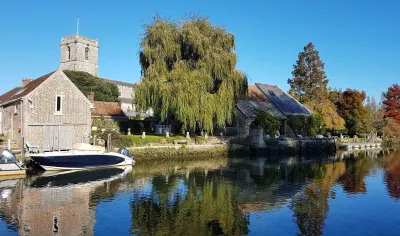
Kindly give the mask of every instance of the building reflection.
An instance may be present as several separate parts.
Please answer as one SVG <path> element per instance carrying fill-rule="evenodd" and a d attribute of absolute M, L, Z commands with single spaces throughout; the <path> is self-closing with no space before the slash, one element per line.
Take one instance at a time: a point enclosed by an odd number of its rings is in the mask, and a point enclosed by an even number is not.
<path fill-rule="evenodd" d="M 114 181 L 118 180 L 128 173 L 131 169 L 112 168 L 99 171 L 94 170 L 88 171 L 50 173 L 45 173 L 41 176 L 28 179 L 5 180 L 0 182 L 0 190 L 1 194 L 0 209 L 2 220 L 8 224 L 8 228 L 13 231 L 17 231 L 21 235 L 85 235 L 94 235 L 93 231 L 95 222 L 95 209 L 92 203 L 92 196 L 94 191 L 112 185 Z"/>

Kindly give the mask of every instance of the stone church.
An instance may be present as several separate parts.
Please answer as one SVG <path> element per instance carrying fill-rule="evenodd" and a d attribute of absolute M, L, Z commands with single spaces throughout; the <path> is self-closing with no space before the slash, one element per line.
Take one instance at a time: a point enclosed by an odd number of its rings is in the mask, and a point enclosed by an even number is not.
<path fill-rule="evenodd" d="M 91 127 L 91 119 L 96 105 L 94 101 L 90 101 L 87 94 L 83 94 L 71 81 L 62 70 L 71 70 L 84 71 L 98 77 L 98 40 L 91 39 L 77 34 L 75 35 L 61 38 L 60 51 L 61 49 L 61 60 L 60 67 L 56 70 L 40 77 L 36 79 L 22 79 L 22 84 L 0 96 L 0 134 L 6 135 L 20 145 L 26 145 L 22 142 L 23 138 L 32 145 L 38 146 L 43 150 L 66 150 L 71 149 L 73 144 L 78 142 L 85 141 L 90 133 Z M 116 105 L 122 110 L 123 107 L 128 112 L 134 111 L 134 107 L 132 104 L 132 93 L 134 85 L 118 81 L 107 80 L 116 84 L 120 91 L 120 96 L 121 104 Z M 106 103 L 102 110 L 108 110 L 108 106 Z M 126 115 L 121 111 L 123 117 Z"/>

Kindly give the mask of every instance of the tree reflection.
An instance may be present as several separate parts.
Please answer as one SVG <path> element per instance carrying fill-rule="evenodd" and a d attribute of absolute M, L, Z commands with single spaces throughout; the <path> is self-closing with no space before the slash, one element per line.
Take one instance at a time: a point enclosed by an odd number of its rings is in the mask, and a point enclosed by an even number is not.
<path fill-rule="evenodd" d="M 247 226 L 249 222 L 248 216 L 241 213 L 237 206 L 236 201 L 238 190 L 230 182 L 222 180 L 217 177 L 208 178 L 203 175 L 190 175 L 190 177 L 183 182 L 188 191 L 184 194 L 178 191 L 174 191 L 169 187 L 165 187 L 170 185 L 171 176 L 168 183 L 163 183 L 161 178 L 153 182 L 153 186 L 151 192 L 148 196 L 135 196 L 131 203 L 133 223 L 131 231 L 135 234 L 140 235 L 242 235 L 248 232 Z M 173 183 L 173 188 L 176 189 L 178 181 Z"/>
<path fill-rule="evenodd" d="M 388 190 L 390 196 L 400 199 L 400 151 L 396 151 L 398 152 L 393 152 L 388 155 L 384 160 L 385 178 L 385 180 Z"/>
<path fill-rule="evenodd" d="M 325 220 L 329 210 L 328 199 L 331 194 L 330 192 L 330 188 L 345 171 L 345 164 L 341 162 L 337 163 L 321 164 L 311 164 L 310 169 L 319 174 L 314 177 L 312 184 L 306 187 L 303 192 L 296 195 L 293 199 L 290 207 L 294 213 L 295 221 L 302 235 L 322 235 L 322 230 L 325 225 Z"/>
<path fill-rule="evenodd" d="M 342 184 L 344 191 L 351 194 L 362 193 L 366 193 L 367 189 L 366 184 L 364 180 L 367 175 L 369 175 L 370 171 L 374 164 L 374 159 L 366 158 L 359 158 L 355 159 L 350 159 L 346 161 L 346 172 L 339 178 L 339 182 Z"/>

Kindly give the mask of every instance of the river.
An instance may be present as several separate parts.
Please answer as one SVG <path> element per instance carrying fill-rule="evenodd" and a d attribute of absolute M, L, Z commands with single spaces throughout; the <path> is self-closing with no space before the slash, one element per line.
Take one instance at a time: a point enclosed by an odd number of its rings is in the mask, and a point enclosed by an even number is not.
<path fill-rule="evenodd" d="M 21 179 L 0 179 L 0 236 L 18 235 L 192 235 L 362 235 L 400 235 L 400 151 L 367 150 L 355 152 L 342 152 L 330 157 L 244 158 L 213 157 L 187 161 L 179 160 L 139 162 L 132 168 L 121 169 L 115 168 L 74 172 L 46 172 Z"/>

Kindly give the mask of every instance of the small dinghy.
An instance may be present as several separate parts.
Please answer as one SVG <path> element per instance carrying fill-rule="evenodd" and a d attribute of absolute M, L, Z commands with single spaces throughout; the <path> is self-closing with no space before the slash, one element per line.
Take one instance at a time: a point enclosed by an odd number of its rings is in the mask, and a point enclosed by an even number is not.
<path fill-rule="evenodd" d="M 38 164 L 47 171 L 52 170 L 74 170 L 92 168 L 97 167 L 116 166 L 120 166 L 131 165 L 135 163 L 134 157 L 130 155 L 128 150 L 124 148 L 120 148 L 117 152 L 104 153 L 99 151 L 74 150 L 63 152 L 48 152 L 37 154 L 33 154 L 30 156 L 32 160 Z"/>
<path fill-rule="evenodd" d="M 4 149 L 0 154 L 0 176 L 19 175 L 25 175 L 26 171 L 24 167 L 18 163 L 17 159 L 13 152 L 7 149 Z"/>

